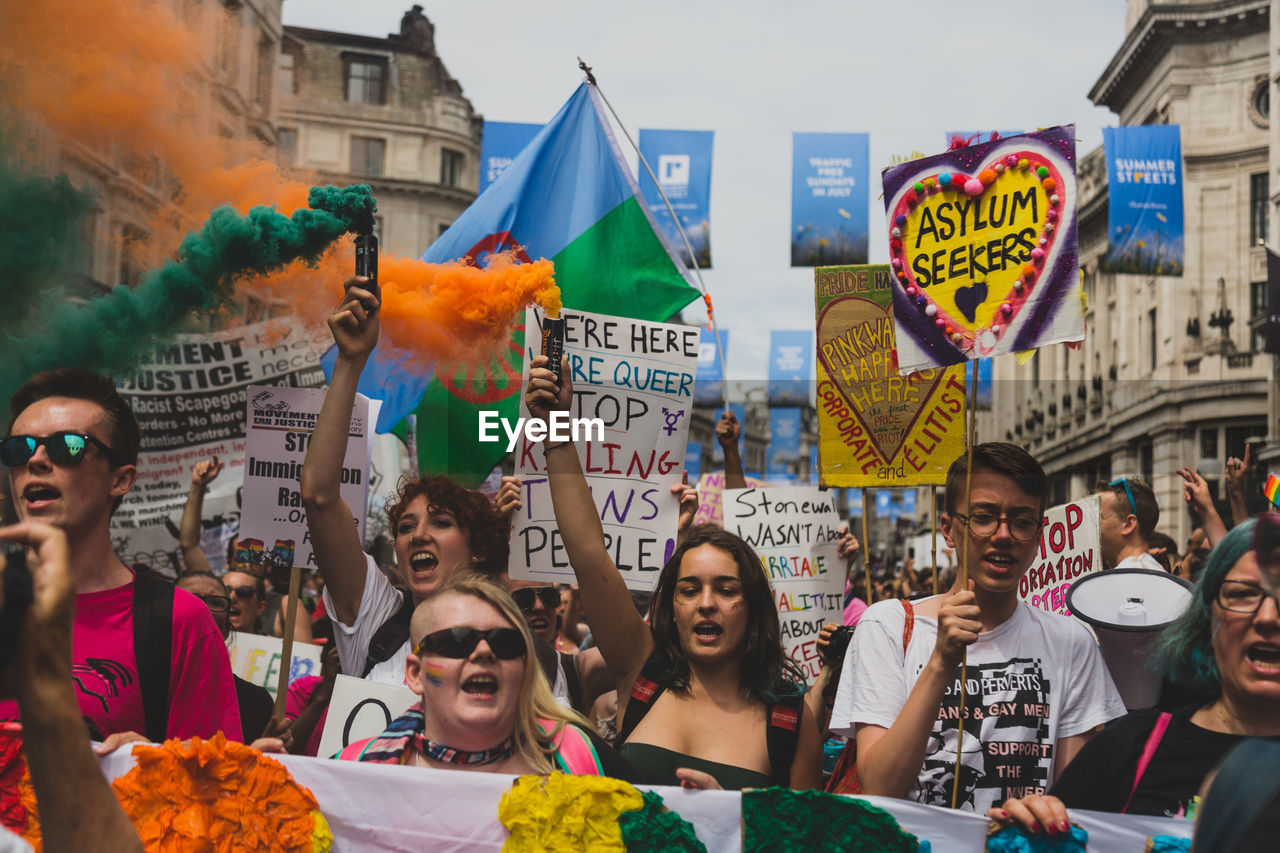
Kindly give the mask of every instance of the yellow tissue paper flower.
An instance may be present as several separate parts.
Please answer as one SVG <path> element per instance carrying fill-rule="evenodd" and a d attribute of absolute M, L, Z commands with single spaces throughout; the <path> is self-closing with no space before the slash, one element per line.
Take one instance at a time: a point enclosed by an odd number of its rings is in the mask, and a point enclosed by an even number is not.
<path fill-rule="evenodd" d="M 607 777 L 579 776 L 554 773 L 549 777 L 523 776 L 504 795 L 498 807 L 498 818 L 511 834 L 503 847 L 504 853 L 533 853 L 540 850 L 549 853 L 577 853 L 581 851 L 611 851 L 626 853 L 617 819 L 622 813 L 642 808 L 643 802 L 641 794 L 628 783 Z"/>

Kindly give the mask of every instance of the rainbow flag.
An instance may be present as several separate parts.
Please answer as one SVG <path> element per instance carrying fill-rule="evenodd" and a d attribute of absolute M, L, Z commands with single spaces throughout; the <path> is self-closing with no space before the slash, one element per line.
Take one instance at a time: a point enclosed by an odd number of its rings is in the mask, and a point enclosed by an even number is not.
<path fill-rule="evenodd" d="M 1280 477 L 1275 474 L 1269 474 L 1263 489 L 1264 496 L 1275 506 L 1280 507 Z"/>
<path fill-rule="evenodd" d="M 601 98 L 593 86 L 584 82 L 554 117 L 503 172 L 423 255 L 425 262 L 443 262 L 468 256 L 481 265 L 493 251 L 516 248 L 521 259 L 551 258 L 566 308 L 665 322 L 699 296 L 682 264 L 669 252 L 611 133 Z M 421 471 L 445 474 L 468 486 L 478 484 L 503 455 L 505 445 L 478 443 L 478 411 L 492 410 L 512 420 L 516 419 L 522 367 L 523 329 L 518 327 L 513 345 L 502 357 L 479 369 L 442 371 L 432 375 L 408 375 L 396 365 L 380 363 L 376 351 L 362 377 L 360 392 L 384 401 L 376 430 L 406 435 L 405 415 L 416 413 L 418 460 Z M 326 374 L 331 373 L 332 353 L 325 358 Z"/>

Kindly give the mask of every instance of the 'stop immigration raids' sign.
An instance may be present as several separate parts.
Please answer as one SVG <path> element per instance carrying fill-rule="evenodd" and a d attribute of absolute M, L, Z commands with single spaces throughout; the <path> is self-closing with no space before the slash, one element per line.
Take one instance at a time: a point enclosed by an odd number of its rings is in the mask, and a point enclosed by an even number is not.
<path fill-rule="evenodd" d="M 675 545 L 679 502 L 669 487 L 681 481 L 700 338 L 698 328 L 567 310 L 561 315 L 565 322 L 564 346 L 574 391 L 569 418 L 602 421 L 603 437 L 584 429 L 574 442 L 603 525 L 606 549 L 630 588 L 649 590 Z M 523 482 L 522 506 L 513 519 L 509 567 L 512 578 L 575 582 L 555 520 L 541 443 L 523 433 L 517 441 L 516 474 Z M 539 353 L 534 342 L 526 351 L 520 414 L 527 424 L 530 415 L 524 400 L 530 359 Z M 541 328 L 541 313 L 529 308 L 525 329 Z M 526 340 L 536 342 L 540 336 L 528 333 Z"/>
<path fill-rule="evenodd" d="M 743 538 L 758 553 L 778 609 L 784 649 L 812 685 L 822 669 L 815 642 L 824 623 L 841 622 L 846 571 L 838 556 L 840 518 L 833 492 L 798 486 L 792 487 L 733 489 L 724 491 L 724 528 Z"/>
<path fill-rule="evenodd" d="M 963 148 L 889 167 L 882 176 L 894 280 L 893 297 L 899 365 L 903 373 L 1084 338 L 1083 304 L 1078 273 L 1074 126 L 1062 126 Z"/>
<path fill-rule="evenodd" d="M 1081 500 L 1051 508 L 1046 512 L 1035 562 L 1019 582 L 1019 594 L 1024 601 L 1040 609 L 1067 615 L 1066 594 L 1071 585 L 1082 577 L 1102 570 L 1099 523 L 1100 497 L 1094 495 Z"/>
<path fill-rule="evenodd" d="M 242 546 L 291 539 L 297 543 L 293 563 L 303 568 L 316 568 L 298 483 L 307 450 L 325 395 L 321 390 L 254 386 L 247 388 L 247 444 L 244 471 L 244 512 L 239 540 Z M 368 473 L 373 428 L 380 403 L 357 394 L 349 428 L 349 437 L 340 477 L 342 499 L 352 511 L 360 538 L 363 542 L 367 505 Z"/>
<path fill-rule="evenodd" d="M 814 272 L 817 337 L 820 483 L 826 486 L 851 487 L 943 484 L 948 466 L 964 450 L 965 396 L 964 366 L 927 368 L 907 376 L 899 374 L 895 354 L 895 333 L 891 307 L 892 277 L 890 266 L 819 267 Z"/>

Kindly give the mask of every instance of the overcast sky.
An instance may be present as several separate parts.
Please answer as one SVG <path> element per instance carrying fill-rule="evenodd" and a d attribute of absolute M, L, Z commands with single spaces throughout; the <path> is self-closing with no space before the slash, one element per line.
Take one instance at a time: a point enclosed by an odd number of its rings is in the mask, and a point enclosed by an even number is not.
<path fill-rule="evenodd" d="M 883 215 L 878 173 L 896 155 L 941 152 L 946 130 L 1021 129 L 1076 123 L 1081 155 L 1101 144 L 1101 127 L 1116 124 L 1114 113 L 1091 104 L 1086 95 L 1124 39 L 1124 0 L 1077 0 L 1069 4 L 983 0 L 977 3 L 846 0 L 645 0 L 636 4 L 598 0 L 450 0 L 420 0 L 435 28 L 436 49 L 478 112 L 491 121 L 546 122 L 582 81 L 575 56 L 593 66 L 599 85 L 633 135 L 642 127 L 715 131 L 710 232 L 714 268 L 703 273 L 722 328 L 730 329 L 729 374 L 734 380 L 765 377 L 769 330 L 814 328 L 812 270 L 790 268 L 791 131 L 870 133 L 871 263 L 887 262 L 887 244 L 876 238 Z M 395 32 L 411 0 L 285 0 L 285 24 L 379 36 Z M 696 303 L 685 311 L 689 320 L 706 319 Z"/>

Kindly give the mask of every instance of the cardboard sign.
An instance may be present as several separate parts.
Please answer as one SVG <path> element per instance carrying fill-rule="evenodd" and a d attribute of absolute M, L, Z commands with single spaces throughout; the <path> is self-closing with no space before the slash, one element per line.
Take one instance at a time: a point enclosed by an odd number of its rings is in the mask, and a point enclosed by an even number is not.
<path fill-rule="evenodd" d="M 281 638 L 239 632 L 235 632 L 229 650 L 234 674 L 249 682 L 266 688 L 272 695 L 276 696 L 284 643 Z M 322 648 L 316 645 L 294 642 L 292 649 L 292 657 L 288 679 L 290 683 L 304 676 L 320 674 Z"/>
<path fill-rule="evenodd" d="M 1043 610 L 1070 615 L 1066 605 L 1066 593 L 1070 586 L 1081 577 L 1102 570 L 1099 523 L 1100 499 L 1096 494 L 1078 501 L 1051 508 L 1046 513 L 1035 561 L 1019 583 L 1019 594 L 1024 601 Z"/>
<path fill-rule="evenodd" d="M 169 576 L 182 570 L 178 544 L 179 525 L 191 484 L 191 471 L 196 463 L 216 455 L 226 468 L 208 488 L 204 497 L 201 546 L 214 572 L 224 571 L 226 545 L 240 525 L 242 469 L 244 464 L 246 388 L 253 383 L 294 387 L 317 387 L 325 383 L 319 360 L 332 341 L 324 328 L 308 330 L 266 322 L 210 335 L 180 335 L 171 343 L 148 352 L 136 373 L 118 384 L 119 391 L 136 415 L 142 436 L 137 481 L 111 519 L 112 545 L 124 563 L 145 565 Z"/>
<path fill-rule="evenodd" d="M 725 489 L 725 471 L 716 471 L 703 474 L 698 482 L 699 507 L 695 515 L 694 524 L 710 523 L 721 526 L 724 524 L 723 507 L 723 493 Z M 745 477 L 747 488 L 761 488 L 767 485 L 765 481 L 750 477 Z"/>
<path fill-rule="evenodd" d="M 565 310 L 565 348 L 575 393 L 569 416 L 575 419 L 599 419 L 603 424 L 603 439 L 587 439 L 584 427 L 574 443 L 604 528 L 605 546 L 629 588 L 650 590 L 662 566 L 675 548 L 678 502 L 669 487 L 681 481 L 699 345 L 699 328 Z M 512 578 L 576 583 L 557 528 L 544 463 L 542 443 L 521 434 L 516 447 L 516 474 L 523 482 L 523 506 L 513 516 L 509 567 Z M 527 348 L 519 417 L 530 419 L 524 400 L 530 360 L 539 351 Z M 540 327 L 540 314 L 530 309 L 526 318 L 527 330 Z M 529 334 L 526 339 L 536 342 L 540 336 Z"/>
<path fill-rule="evenodd" d="M 1084 325 L 1077 256 L 1076 200 L 1074 126 L 1063 126 L 968 147 L 890 167 L 882 175 L 894 281 L 893 300 L 899 367 L 904 373 L 1061 342 L 1083 340 Z"/>
<path fill-rule="evenodd" d="M 310 439 L 325 395 L 320 390 L 254 386 L 248 387 L 248 425 L 244 474 L 244 510 L 238 546 L 272 549 L 269 543 L 292 539 L 295 543 L 294 564 L 304 568 L 316 568 L 298 484 Z M 380 403 L 356 394 L 339 490 L 345 503 L 353 511 L 354 523 L 363 542 L 367 500 L 367 475 L 372 447 L 372 432 Z"/>
<path fill-rule="evenodd" d="M 724 491 L 724 528 L 738 535 L 754 548 L 769 581 L 780 619 L 783 646 L 790 658 L 799 666 L 811 684 L 822 669 L 815 642 L 824 622 L 842 622 L 842 600 L 846 574 L 845 565 L 838 555 L 840 519 L 834 493 L 809 487 L 788 487 L 735 489 Z"/>
<path fill-rule="evenodd" d="M 964 367 L 926 368 L 908 376 L 898 374 L 892 307 L 893 277 L 889 266 L 822 267 L 815 270 L 815 299 L 817 332 L 820 483 L 827 486 L 848 487 L 943 485 L 948 467 L 964 450 L 966 401 Z"/>
<path fill-rule="evenodd" d="M 421 697 L 407 687 L 376 682 L 344 675 L 337 675 L 318 751 L 318 757 L 330 758 L 351 743 L 381 734 L 393 720 L 420 701 Z"/>

